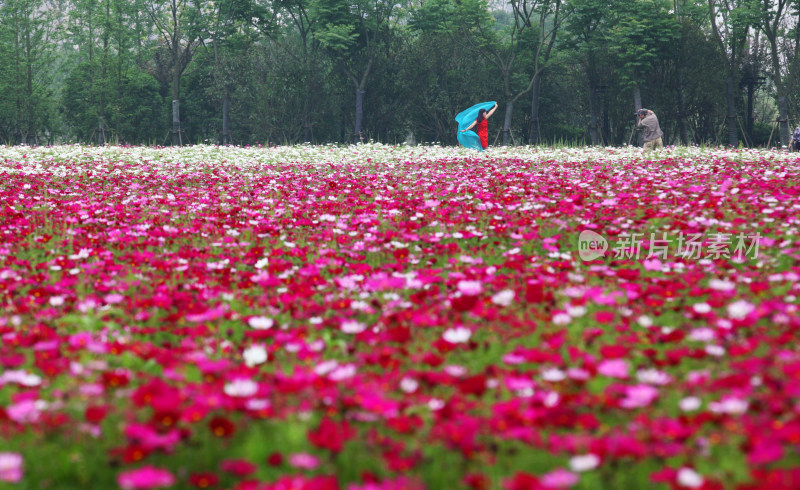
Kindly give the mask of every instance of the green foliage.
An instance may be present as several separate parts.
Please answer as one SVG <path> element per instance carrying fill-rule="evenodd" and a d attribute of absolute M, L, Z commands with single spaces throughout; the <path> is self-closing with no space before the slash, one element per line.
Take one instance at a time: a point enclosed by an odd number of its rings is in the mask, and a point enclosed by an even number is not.
<path fill-rule="evenodd" d="M 679 25 L 677 19 L 668 15 L 666 7 L 663 3 L 650 0 L 615 2 L 612 6 L 612 25 L 608 34 L 608 42 L 621 61 L 620 75 L 627 84 L 637 85 L 641 76 L 652 68 L 659 58 L 666 57 L 670 48 L 679 37 Z"/>
<path fill-rule="evenodd" d="M 415 140 L 456 144 L 453 115 L 480 100 L 500 100 L 500 115 L 510 99 L 515 101 L 510 124 L 518 143 L 525 142 L 532 122 L 530 88 L 534 72 L 542 68 L 541 89 L 537 100 L 539 132 L 544 141 L 581 142 L 588 134 L 592 114 L 605 145 L 628 143 L 633 86 L 639 88 L 643 104 L 657 111 L 668 143 L 675 141 L 681 123 L 692 142 L 721 142 L 726 117 L 725 78 L 728 68 L 737 76 L 741 62 L 753 63 L 763 75 L 768 69 L 760 59 L 742 59 L 755 25 L 764 30 L 774 17 L 766 0 L 735 0 L 728 9 L 712 0 L 720 30 L 711 29 L 708 2 L 655 0 L 538 0 L 532 3 L 513 0 L 502 8 L 485 0 L 427 0 L 423 2 L 373 2 L 362 0 L 216 0 L 212 2 L 136 0 L 65 0 L 68 14 L 62 18 L 42 0 L 10 0 L 0 5 L 0 143 L 43 142 L 47 139 L 95 142 L 101 120 L 111 141 L 162 143 L 171 123 L 171 97 L 180 97 L 182 128 L 189 141 L 222 142 L 224 120 L 229 120 L 230 142 L 349 142 L 356 120 L 360 118 L 362 136 L 389 142 L 402 142 L 411 131 Z M 783 75 L 780 87 L 788 97 L 790 122 L 800 106 L 800 61 L 792 61 L 779 68 Z M 735 79 L 738 92 L 734 95 L 737 115 L 744 122 L 744 91 Z M 795 39 L 797 27 L 780 26 L 776 32 L 785 39 Z M 756 97 L 772 98 L 779 87 L 772 80 Z M 363 92 L 363 114 L 354 112 L 355 91 Z M 492 143 L 503 120 L 498 115 L 491 121 Z M 551 55 L 547 50 L 551 29 L 558 27 Z M 558 6 L 563 26 L 554 24 L 553 13 Z M 172 25 L 173 2 L 178 25 Z M 223 105 L 231 110 L 224 119 Z"/>
<path fill-rule="evenodd" d="M 89 62 L 76 66 L 66 80 L 62 98 L 63 116 L 76 138 L 81 141 L 97 141 L 97 133 L 101 119 L 100 101 L 102 97 L 106 102 L 103 118 L 104 126 L 108 131 L 105 139 L 123 141 L 129 143 L 146 143 L 163 137 L 165 129 L 164 102 L 158 91 L 158 84 L 151 76 L 138 70 L 123 72 L 121 80 L 111 79 L 105 85 L 91 84 L 91 76 L 94 70 Z"/>

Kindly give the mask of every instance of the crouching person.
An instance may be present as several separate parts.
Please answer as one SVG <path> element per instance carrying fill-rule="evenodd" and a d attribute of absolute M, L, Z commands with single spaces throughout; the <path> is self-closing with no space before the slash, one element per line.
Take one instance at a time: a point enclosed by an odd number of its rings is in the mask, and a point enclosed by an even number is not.
<path fill-rule="evenodd" d="M 658 119 L 653 111 L 646 109 L 641 109 L 636 112 L 639 119 L 637 125 L 637 129 L 642 131 L 644 145 L 643 146 L 645 150 L 663 149 L 664 147 L 662 139 L 663 133 L 659 125 Z"/>

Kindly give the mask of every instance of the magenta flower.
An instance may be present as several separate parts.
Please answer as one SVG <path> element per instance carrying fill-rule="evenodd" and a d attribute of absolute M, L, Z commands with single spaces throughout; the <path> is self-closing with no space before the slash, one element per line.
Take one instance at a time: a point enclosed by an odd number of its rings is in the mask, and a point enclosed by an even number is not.
<path fill-rule="evenodd" d="M 296 453 L 289 455 L 288 460 L 289 464 L 294 467 L 300 469 L 309 470 L 313 470 L 319 466 L 319 459 L 315 456 L 308 453 Z"/>
<path fill-rule="evenodd" d="M 23 475 L 23 458 L 19 453 L 5 452 L 0 452 L 0 481 L 14 483 L 20 481 Z"/>
<path fill-rule="evenodd" d="M 580 478 L 577 474 L 566 470 L 562 468 L 557 469 L 552 471 L 541 476 L 540 481 L 542 485 L 548 488 L 568 488 L 577 484 Z"/>
<path fill-rule="evenodd" d="M 123 472 L 118 475 L 117 481 L 121 488 L 127 490 L 149 489 L 169 487 L 175 483 L 175 478 L 169 471 L 151 466 L 145 466 L 140 468 Z"/>
<path fill-rule="evenodd" d="M 658 396 L 658 390 L 648 385 L 638 385 L 627 387 L 625 393 L 625 398 L 619 403 L 622 407 L 631 409 L 645 407 L 651 404 Z"/>
<path fill-rule="evenodd" d="M 629 375 L 629 367 L 628 362 L 622 359 L 611 359 L 603 361 L 599 364 L 597 369 L 599 374 L 610 377 L 622 379 L 627 379 Z"/>

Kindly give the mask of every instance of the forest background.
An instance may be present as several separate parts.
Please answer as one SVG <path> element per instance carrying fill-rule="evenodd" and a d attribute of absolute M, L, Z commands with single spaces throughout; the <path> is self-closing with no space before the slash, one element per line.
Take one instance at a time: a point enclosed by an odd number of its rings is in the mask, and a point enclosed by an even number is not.
<path fill-rule="evenodd" d="M 41 145 L 68 142 L 138 144 L 248 144 L 347 143 L 365 141 L 456 144 L 454 115 L 477 102 L 496 99 L 500 106 L 490 125 L 490 143 L 623 145 L 633 142 L 634 111 L 644 106 L 657 112 L 667 144 L 717 144 L 753 146 L 784 144 L 800 119 L 800 0 L 276 0 L 0 0 L 0 143 Z"/>

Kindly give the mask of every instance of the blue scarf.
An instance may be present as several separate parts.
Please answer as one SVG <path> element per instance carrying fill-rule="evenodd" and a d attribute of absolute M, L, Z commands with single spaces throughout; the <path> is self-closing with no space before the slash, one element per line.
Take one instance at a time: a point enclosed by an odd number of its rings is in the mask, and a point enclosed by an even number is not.
<path fill-rule="evenodd" d="M 458 123 L 457 137 L 460 144 L 464 147 L 484 151 L 477 133 L 471 130 L 462 133 L 461 130 L 467 128 L 477 119 L 480 109 L 484 109 L 488 111 L 495 106 L 496 101 L 490 101 L 477 104 L 459 113 L 455 119 Z"/>

